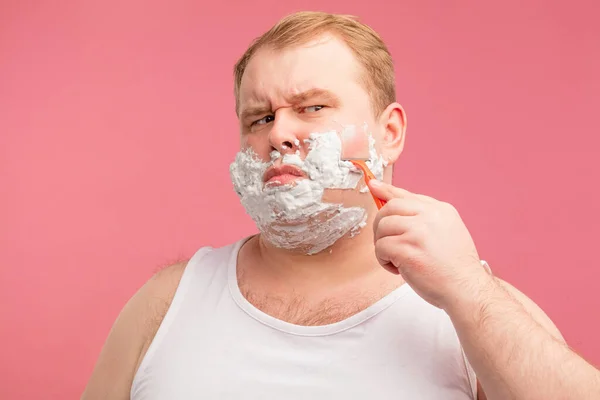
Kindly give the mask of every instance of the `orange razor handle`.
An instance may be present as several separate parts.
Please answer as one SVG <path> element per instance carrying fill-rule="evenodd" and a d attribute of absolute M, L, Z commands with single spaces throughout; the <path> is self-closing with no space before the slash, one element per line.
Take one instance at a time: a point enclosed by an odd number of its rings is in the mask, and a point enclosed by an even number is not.
<path fill-rule="evenodd" d="M 351 160 L 352 163 L 363 172 L 365 184 L 369 185 L 369 181 L 376 178 L 363 160 Z M 378 208 L 381 209 L 386 203 L 386 201 L 380 199 L 370 192 Z"/>

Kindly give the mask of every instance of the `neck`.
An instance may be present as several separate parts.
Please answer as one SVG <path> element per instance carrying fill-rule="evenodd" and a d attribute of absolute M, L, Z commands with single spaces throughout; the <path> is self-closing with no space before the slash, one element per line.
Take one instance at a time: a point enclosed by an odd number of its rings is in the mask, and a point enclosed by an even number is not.
<path fill-rule="evenodd" d="M 300 291 L 311 291 L 326 287 L 332 288 L 371 279 L 394 279 L 392 275 L 381 267 L 378 263 L 375 254 L 373 239 L 372 217 L 370 217 L 365 226 L 354 236 L 347 235 L 338 240 L 330 247 L 317 254 L 310 255 L 274 247 L 260 236 L 255 237 L 251 246 L 253 250 L 255 260 L 252 275 L 257 273 L 270 280 L 286 286 L 290 285 Z"/>

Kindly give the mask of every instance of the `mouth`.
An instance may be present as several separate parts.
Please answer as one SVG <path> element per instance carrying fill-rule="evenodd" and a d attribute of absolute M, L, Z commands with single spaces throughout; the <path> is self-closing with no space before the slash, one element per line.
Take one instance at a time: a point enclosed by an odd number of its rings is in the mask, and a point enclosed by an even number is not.
<path fill-rule="evenodd" d="M 276 186 L 285 185 L 291 183 L 300 179 L 306 178 L 306 174 L 303 171 L 296 167 L 291 165 L 281 165 L 283 166 L 273 167 L 269 168 L 265 173 L 263 177 L 263 182 L 268 186 Z"/>

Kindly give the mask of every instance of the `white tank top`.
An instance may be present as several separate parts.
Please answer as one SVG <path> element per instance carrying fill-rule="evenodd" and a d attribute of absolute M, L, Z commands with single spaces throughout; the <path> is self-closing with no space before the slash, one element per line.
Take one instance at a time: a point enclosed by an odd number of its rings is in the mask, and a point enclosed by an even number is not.
<path fill-rule="evenodd" d="M 186 267 L 172 302 L 134 378 L 131 390 L 131 400 L 236 399 L 380 399 L 458 400 L 476 399 L 476 378 L 465 357 L 450 319 L 445 312 L 425 302 L 406 283 L 368 308 L 340 322 L 322 326 L 299 326 L 279 320 L 262 312 L 246 300 L 239 290 L 236 275 L 237 253 L 246 239 L 219 249 L 202 248 L 193 256 Z"/>

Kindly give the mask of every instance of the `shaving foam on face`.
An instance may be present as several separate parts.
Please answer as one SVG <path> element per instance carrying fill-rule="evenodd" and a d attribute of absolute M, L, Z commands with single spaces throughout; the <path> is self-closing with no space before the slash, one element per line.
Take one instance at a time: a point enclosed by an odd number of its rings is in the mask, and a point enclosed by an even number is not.
<path fill-rule="evenodd" d="M 309 146 L 306 158 L 302 160 L 299 152 L 283 155 L 282 165 L 293 165 L 304 171 L 308 178 L 296 180 L 293 184 L 274 186 L 265 185 L 263 181 L 264 172 L 282 156 L 278 151 L 271 152 L 269 162 L 261 161 L 251 148 L 239 152 L 230 167 L 230 174 L 235 190 L 238 194 L 246 211 L 255 222 L 263 237 L 276 247 L 292 250 L 299 250 L 309 254 L 315 254 L 329 247 L 346 234 L 356 235 L 366 223 L 367 213 L 363 207 L 345 207 L 341 204 L 326 203 L 322 200 L 325 189 L 355 189 L 360 179 L 360 171 L 355 168 L 351 162 L 341 160 L 341 144 L 339 133 L 335 131 L 321 133 L 313 133 L 304 142 Z M 375 175 L 381 180 L 383 173 L 383 164 L 374 147 L 374 140 L 370 137 L 370 153 L 373 160 L 367 162 Z"/>

